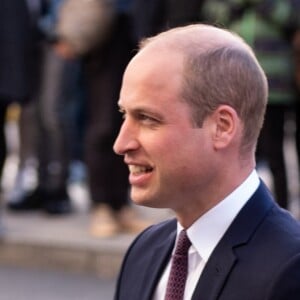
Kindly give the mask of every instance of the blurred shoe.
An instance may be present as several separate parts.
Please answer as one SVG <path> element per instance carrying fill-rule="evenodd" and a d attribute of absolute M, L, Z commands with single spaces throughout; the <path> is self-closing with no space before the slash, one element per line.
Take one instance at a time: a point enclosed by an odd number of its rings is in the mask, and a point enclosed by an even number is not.
<path fill-rule="evenodd" d="M 152 225 L 153 224 L 149 221 L 142 218 L 141 217 L 133 207 L 123 207 L 117 214 L 117 218 L 120 225 L 123 231 L 136 234 L 142 231 L 148 227 Z"/>
<path fill-rule="evenodd" d="M 101 238 L 110 237 L 120 233 L 121 230 L 120 225 L 116 218 L 116 214 L 108 205 L 102 204 L 95 208 L 92 214 L 92 218 L 90 228 L 90 234 L 95 237 Z"/>
<path fill-rule="evenodd" d="M 17 212 L 31 211 L 40 209 L 51 215 L 60 215 L 67 214 L 71 212 L 71 202 L 69 196 L 65 190 L 57 190 L 49 192 L 42 189 L 38 187 L 34 190 L 28 193 L 21 194 L 18 199 L 14 199 L 14 201 L 10 200 L 7 205 L 8 209 L 12 211 Z"/>
<path fill-rule="evenodd" d="M 67 192 L 66 189 L 59 189 L 61 190 L 47 191 L 46 196 L 43 207 L 44 211 L 50 215 L 63 215 L 68 214 L 72 212 L 72 208 L 71 201 Z"/>
<path fill-rule="evenodd" d="M 44 198 L 44 195 L 41 189 L 40 190 L 39 188 L 32 191 L 20 193 L 17 195 L 19 196 L 12 199 L 11 198 L 7 204 L 8 209 L 12 211 L 18 212 L 34 210 L 40 209 L 43 207 L 43 203 L 42 199 Z"/>
<path fill-rule="evenodd" d="M 12 187 L 5 197 L 6 198 L 6 202 L 11 203 L 16 203 L 22 201 L 23 198 L 33 193 L 37 186 L 36 162 L 34 158 L 29 158 L 22 164 L 24 165 L 20 166 L 18 170 Z"/>

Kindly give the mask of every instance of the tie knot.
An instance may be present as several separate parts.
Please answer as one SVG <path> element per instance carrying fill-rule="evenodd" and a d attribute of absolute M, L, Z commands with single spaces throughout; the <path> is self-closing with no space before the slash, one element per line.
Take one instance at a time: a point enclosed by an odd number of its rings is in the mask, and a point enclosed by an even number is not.
<path fill-rule="evenodd" d="M 189 239 L 185 230 L 182 230 L 179 235 L 178 241 L 177 244 L 175 251 L 175 254 L 178 255 L 187 255 L 189 247 L 191 246 L 191 243 Z"/>

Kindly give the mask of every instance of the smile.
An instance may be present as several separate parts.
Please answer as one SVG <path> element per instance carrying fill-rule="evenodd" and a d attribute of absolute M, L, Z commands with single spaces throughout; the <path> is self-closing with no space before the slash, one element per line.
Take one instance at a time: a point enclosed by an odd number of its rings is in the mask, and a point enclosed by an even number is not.
<path fill-rule="evenodd" d="M 153 168 L 146 166 L 130 165 L 128 165 L 130 173 L 134 175 L 138 175 L 151 172 L 153 169 Z"/>

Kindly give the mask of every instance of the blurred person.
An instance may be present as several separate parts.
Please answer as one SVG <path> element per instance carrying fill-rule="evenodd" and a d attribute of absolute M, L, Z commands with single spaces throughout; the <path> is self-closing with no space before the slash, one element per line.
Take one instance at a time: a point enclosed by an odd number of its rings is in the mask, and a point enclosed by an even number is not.
<path fill-rule="evenodd" d="M 132 27 L 129 13 L 131 0 L 105 1 L 86 1 L 66 0 L 62 6 L 57 28 L 61 40 L 56 46 L 57 50 L 63 55 L 80 58 L 83 64 L 83 72 L 85 92 L 86 108 L 85 139 L 84 146 L 85 150 L 84 159 L 86 165 L 88 189 L 90 195 L 92 215 L 90 227 L 90 233 L 96 237 L 103 237 L 115 235 L 123 231 L 133 231 L 140 230 L 145 227 L 144 222 L 138 219 L 130 205 L 128 197 L 128 187 L 126 170 L 121 160 L 112 150 L 112 145 L 121 121 L 121 116 L 113 110 L 116 104 L 122 76 L 125 67 L 131 57 L 134 46 L 132 38 Z"/>
<path fill-rule="evenodd" d="M 32 191 L 23 195 L 15 201 L 9 203 L 8 207 L 13 211 L 19 212 L 40 209 L 51 215 L 62 215 L 72 212 L 71 200 L 69 196 L 67 188 L 69 172 L 70 158 L 70 147 L 72 144 L 70 130 L 71 122 L 69 109 L 71 104 L 76 98 L 76 89 L 77 79 L 79 75 L 79 65 L 72 57 L 66 58 L 61 56 L 59 51 L 56 50 L 56 45 L 59 39 L 56 33 L 56 28 L 57 16 L 63 0 L 52 0 L 47 2 L 45 12 L 38 22 L 39 28 L 44 36 L 45 40 L 42 51 L 42 67 L 37 106 L 37 154 L 38 164 L 37 187 Z"/>
<path fill-rule="evenodd" d="M 5 120 L 8 107 L 13 103 L 23 104 L 28 101 L 30 90 L 30 73 L 31 67 L 30 63 L 31 45 L 30 15 L 25 1 L 23 0 L 18 1 L 2 0 L 0 6 L 0 80 L 0 165 L 0 176 L 2 180 L 3 169 L 7 154 L 5 131 Z"/>
<path fill-rule="evenodd" d="M 85 140 L 85 160 L 87 168 L 88 186 L 92 203 L 92 217 L 90 227 L 90 233 L 96 237 L 104 237 L 114 235 L 125 230 L 140 230 L 142 223 L 136 222 L 133 212 L 129 207 L 128 193 L 127 172 L 121 160 L 112 151 L 112 145 L 121 121 L 120 115 L 114 109 L 117 101 L 122 75 L 126 65 L 131 58 L 134 45 L 131 34 L 131 23 L 129 12 L 131 1 L 127 0 L 114 2 L 113 7 L 105 7 L 111 17 L 111 21 L 103 19 L 105 32 L 102 28 L 102 39 L 99 32 L 98 42 L 90 42 L 90 48 L 83 51 L 78 37 L 73 43 L 66 36 L 66 40 L 77 54 L 81 55 L 83 62 L 86 91 L 87 110 Z M 73 19 L 84 21 L 73 13 Z M 96 4 L 90 1 L 91 6 Z"/>
<path fill-rule="evenodd" d="M 85 147 L 89 190 L 92 202 L 92 217 L 90 227 L 90 233 L 96 237 L 102 237 L 114 235 L 124 231 L 130 231 L 134 232 L 142 230 L 145 226 L 144 222 L 139 218 L 131 207 L 128 197 L 127 171 L 121 159 L 113 153 L 112 146 L 122 120 L 120 114 L 115 110 L 124 70 L 132 55 L 135 44 L 132 38 L 132 25 L 129 11 L 132 0 L 118 0 L 115 4 L 115 12 L 114 21 L 111 26 L 110 33 L 99 47 L 89 52 L 84 61 L 87 89 L 87 118 Z"/>
<path fill-rule="evenodd" d="M 135 239 L 125 256 L 119 276 L 114 300 L 178 299 L 267 300 L 300 299 L 300 224 L 286 211 L 279 207 L 255 170 L 255 148 L 263 122 L 268 96 L 268 87 L 265 75 L 250 47 L 234 33 L 208 25 L 196 24 L 167 31 L 143 42 L 138 53 L 131 61 L 125 70 L 119 101 L 119 107 L 124 120 L 114 146 L 115 152 L 121 155 L 128 166 L 132 200 L 139 205 L 161 208 L 171 208 L 177 217 L 149 227 Z"/>
<path fill-rule="evenodd" d="M 284 208 L 289 208 L 289 193 L 285 160 L 284 155 L 285 122 L 287 113 L 293 108 L 297 100 L 294 76 L 294 63 L 293 56 L 292 37 L 299 28 L 300 24 L 299 14 L 300 12 L 300 1 L 289 0 L 267 1 L 269 0 L 249 1 L 241 1 L 227 0 L 225 1 L 214 0 L 205 2 L 203 14 L 205 18 L 214 24 L 222 24 L 241 35 L 254 49 L 257 55 L 259 61 L 267 75 L 270 90 L 264 126 L 262 130 L 257 149 L 257 157 L 258 163 L 266 162 L 270 169 L 273 179 L 273 187 L 278 203 Z"/>
<path fill-rule="evenodd" d="M 18 166 L 17 171 L 12 188 L 8 192 L 6 196 L 7 202 L 16 202 L 27 193 L 34 189 L 36 184 L 37 154 L 36 144 L 37 142 L 37 105 L 40 83 L 42 64 L 42 45 L 43 39 L 38 27 L 38 21 L 42 14 L 45 0 L 28 0 L 26 1 L 30 17 L 31 49 L 29 58 L 31 63 L 30 74 L 28 82 L 30 87 L 29 100 L 21 105 L 17 120 L 18 136 Z"/>

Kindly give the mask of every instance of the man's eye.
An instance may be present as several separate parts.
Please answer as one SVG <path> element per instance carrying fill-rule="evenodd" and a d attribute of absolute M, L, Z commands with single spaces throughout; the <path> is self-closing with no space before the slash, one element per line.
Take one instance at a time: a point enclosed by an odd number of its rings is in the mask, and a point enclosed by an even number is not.
<path fill-rule="evenodd" d="M 125 119 L 126 117 L 126 113 L 123 109 L 119 109 L 119 111 L 121 114 L 122 115 L 122 119 Z"/>
<path fill-rule="evenodd" d="M 140 114 L 139 117 L 140 121 L 155 123 L 156 123 L 158 122 L 159 121 L 154 118 L 148 115 L 142 114 Z"/>

